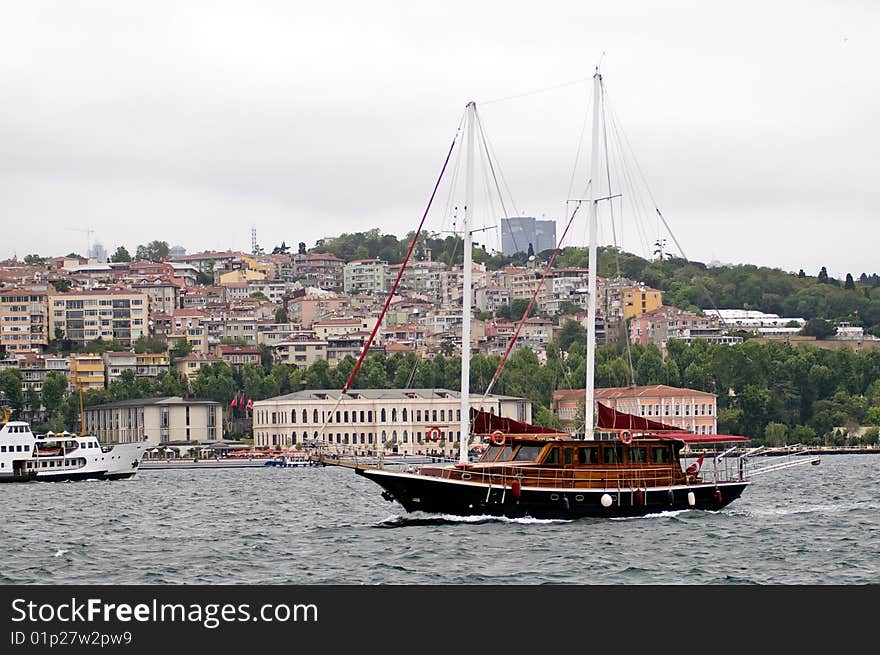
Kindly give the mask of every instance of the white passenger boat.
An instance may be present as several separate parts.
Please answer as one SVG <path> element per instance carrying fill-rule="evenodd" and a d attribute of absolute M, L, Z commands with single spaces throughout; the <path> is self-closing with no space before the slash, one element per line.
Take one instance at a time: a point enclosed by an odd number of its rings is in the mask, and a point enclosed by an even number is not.
<path fill-rule="evenodd" d="M 137 472 L 141 458 L 146 448 L 146 442 L 102 445 L 94 435 L 59 434 L 35 435 L 26 421 L 10 421 L 8 412 L 4 411 L 0 428 L 0 482 L 53 481 L 92 479 L 116 479 L 129 478 Z"/>

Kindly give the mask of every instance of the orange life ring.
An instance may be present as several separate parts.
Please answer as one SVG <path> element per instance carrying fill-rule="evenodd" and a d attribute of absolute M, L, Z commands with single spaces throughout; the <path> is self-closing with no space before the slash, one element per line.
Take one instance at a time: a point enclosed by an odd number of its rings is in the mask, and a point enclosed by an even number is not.
<path fill-rule="evenodd" d="M 427 433 L 427 438 L 431 441 L 438 441 L 441 436 L 441 430 L 437 427 L 430 427 Z"/>
<path fill-rule="evenodd" d="M 498 446 L 503 446 L 506 441 L 506 435 L 500 430 L 496 430 L 491 433 L 490 438 L 491 444 Z"/>
<path fill-rule="evenodd" d="M 620 435 L 621 442 L 626 445 L 632 444 L 633 440 L 632 434 L 628 431 L 624 430 Z"/>

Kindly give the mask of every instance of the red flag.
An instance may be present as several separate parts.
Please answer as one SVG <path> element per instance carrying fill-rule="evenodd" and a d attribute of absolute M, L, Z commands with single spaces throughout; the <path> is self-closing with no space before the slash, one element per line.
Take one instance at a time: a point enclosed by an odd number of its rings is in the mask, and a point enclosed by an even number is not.
<path fill-rule="evenodd" d="M 238 394 L 237 391 L 233 398 L 230 402 L 229 404 L 229 408 L 232 409 L 236 407 L 238 403 Z"/>
<path fill-rule="evenodd" d="M 686 470 L 686 475 L 693 476 L 697 475 L 701 467 L 704 457 L 705 456 L 701 454 L 695 463 L 690 465 Z"/>
<path fill-rule="evenodd" d="M 252 399 L 248 399 L 246 407 L 246 411 L 252 411 L 253 407 L 253 403 L 254 404 Z"/>

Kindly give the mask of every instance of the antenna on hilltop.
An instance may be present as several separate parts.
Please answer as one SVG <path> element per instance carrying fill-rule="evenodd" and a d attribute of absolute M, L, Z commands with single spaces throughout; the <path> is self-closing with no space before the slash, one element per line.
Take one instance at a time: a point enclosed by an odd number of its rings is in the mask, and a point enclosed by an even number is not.
<path fill-rule="evenodd" d="M 251 229 L 252 253 L 254 255 L 258 254 L 258 247 L 257 242 L 256 229 L 253 225 Z"/>

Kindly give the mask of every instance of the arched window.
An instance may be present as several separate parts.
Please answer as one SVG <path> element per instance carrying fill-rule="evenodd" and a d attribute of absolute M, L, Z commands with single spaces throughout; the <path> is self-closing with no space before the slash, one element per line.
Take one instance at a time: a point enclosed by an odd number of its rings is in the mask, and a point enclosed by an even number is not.
<path fill-rule="evenodd" d="M 291 413 L 291 423 L 296 423 L 297 421 L 297 414 L 296 410 L 292 410 Z"/>
<path fill-rule="evenodd" d="M 401 413 L 402 421 L 405 422 L 407 421 L 408 413 L 406 408 L 403 408 Z"/>
<path fill-rule="evenodd" d="M 384 429 L 381 434 L 381 442 L 384 443 L 386 442 L 386 432 Z"/>
<path fill-rule="evenodd" d="M 319 422 L 318 415 L 318 411 L 319 410 L 315 409 L 313 411 L 313 418 L 312 422 L 317 424 Z"/>
<path fill-rule="evenodd" d="M 380 414 L 380 421 L 382 422 L 386 422 L 386 409 L 384 408 L 382 408 Z"/>
<path fill-rule="evenodd" d="M 397 420 L 397 410 L 396 408 L 392 408 L 391 413 L 391 418 L 392 422 L 396 422 Z"/>
<path fill-rule="evenodd" d="M 441 409 L 440 412 L 440 420 L 441 422 L 445 422 L 446 418 L 446 414 L 445 409 Z"/>
<path fill-rule="evenodd" d="M 404 443 L 408 443 L 408 433 L 405 429 L 402 434 L 403 434 L 403 441 Z"/>
<path fill-rule="evenodd" d="M 307 411 L 306 409 L 302 409 L 302 423 L 307 423 Z"/>

